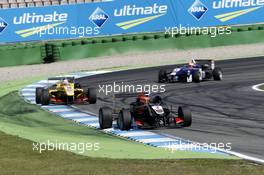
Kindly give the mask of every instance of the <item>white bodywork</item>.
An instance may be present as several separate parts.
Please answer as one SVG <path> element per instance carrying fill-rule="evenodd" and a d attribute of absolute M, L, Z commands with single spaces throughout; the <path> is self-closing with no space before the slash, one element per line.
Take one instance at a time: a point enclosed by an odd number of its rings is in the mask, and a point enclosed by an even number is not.
<path fill-rule="evenodd" d="M 152 108 L 156 113 L 160 115 L 164 114 L 164 112 L 163 107 L 159 105 L 154 105 L 156 106 L 152 106 Z"/>
<path fill-rule="evenodd" d="M 174 76 L 178 73 L 177 72 L 181 70 L 180 68 L 175 68 L 171 73 L 170 75 Z"/>

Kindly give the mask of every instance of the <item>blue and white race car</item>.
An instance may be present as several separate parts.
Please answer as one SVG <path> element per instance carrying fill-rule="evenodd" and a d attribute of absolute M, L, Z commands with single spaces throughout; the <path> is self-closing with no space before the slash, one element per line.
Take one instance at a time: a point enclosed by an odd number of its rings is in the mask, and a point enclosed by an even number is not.
<path fill-rule="evenodd" d="M 158 76 L 158 82 L 161 83 L 182 82 L 194 82 L 198 83 L 204 80 L 208 80 L 212 79 L 217 81 L 221 81 L 223 78 L 223 73 L 221 68 L 217 67 L 215 67 L 215 63 L 214 60 L 198 60 L 192 59 L 188 64 L 181 67 L 178 67 L 171 71 L 172 72 L 168 72 L 165 70 L 160 70 Z"/>

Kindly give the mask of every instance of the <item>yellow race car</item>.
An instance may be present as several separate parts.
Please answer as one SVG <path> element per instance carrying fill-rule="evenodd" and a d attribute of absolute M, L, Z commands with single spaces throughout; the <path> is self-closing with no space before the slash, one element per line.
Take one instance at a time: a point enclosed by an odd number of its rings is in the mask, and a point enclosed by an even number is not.
<path fill-rule="evenodd" d="M 67 104 L 80 103 L 95 104 L 97 99 L 97 96 L 96 89 L 92 88 L 88 88 L 87 90 L 84 90 L 79 83 L 76 83 L 74 77 L 57 77 L 53 78 L 49 78 L 48 81 L 57 81 L 56 84 L 46 87 L 40 87 L 36 88 L 35 96 L 36 104 L 47 105 L 51 103 L 56 104 Z"/>

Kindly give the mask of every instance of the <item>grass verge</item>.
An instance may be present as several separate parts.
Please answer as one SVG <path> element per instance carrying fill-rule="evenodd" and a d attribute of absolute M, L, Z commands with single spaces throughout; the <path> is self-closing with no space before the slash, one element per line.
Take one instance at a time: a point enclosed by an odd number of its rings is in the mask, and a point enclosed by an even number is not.
<path fill-rule="evenodd" d="M 32 142 L 18 137 L 5 134 L 0 131 L 0 172 L 4 175 L 14 174 L 25 175 L 31 174 L 46 175 L 52 174 L 61 175 L 66 175 L 70 174 L 81 175 L 85 174 L 90 175 L 122 175 L 126 174 L 133 175 L 174 175 L 177 171 L 177 174 L 200 175 L 247 175 L 251 174 L 258 175 L 264 174 L 264 167 L 259 165 L 251 164 L 245 161 L 240 160 L 202 159 L 174 160 L 139 160 L 135 159 L 131 160 L 124 159 L 120 160 L 84 157 L 65 151 L 55 151 L 45 152 L 41 154 L 37 152 L 32 152 Z"/>
<path fill-rule="evenodd" d="M 259 89 L 264 90 L 264 84 L 260 86 L 259 85 Z"/>
<path fill-rule="evenodd" d="M 0 97 L 5 95 L 11 92 L 12 91 L 16 91 L 26 86 L 27 85 L 31 84 L 38 81 L 44 77 L 36 76 L 38 77 L 33 77 L 22 80 L 13 81 L 3 82 L 0 83 Z"/>

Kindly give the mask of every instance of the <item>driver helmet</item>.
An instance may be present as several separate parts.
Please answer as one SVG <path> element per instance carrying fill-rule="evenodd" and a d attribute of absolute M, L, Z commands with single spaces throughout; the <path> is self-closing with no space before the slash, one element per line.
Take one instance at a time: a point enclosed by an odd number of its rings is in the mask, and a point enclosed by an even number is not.
<path fill-rule="evenodd" d="M 195 60 L 193 59 L 189 61 L 188 66 L 190 67 L 194 67 L 196 64 Z"/>
<path fill-rule="evenodd" d="M 143 92 L 139 94 L 138 97 L 138 101 L 142 102 L 143 103 L 148 103 L 150 99 L 149 95 L 150 94 L 146 93 Z"/>
<path fill-rule="evenodd" d="M 153 103 L 158 104 L 162 103 L 162 98 L 161 97 L 157 95 L 158 96 L 155 96 L 152 100 Z"/>
<path fill-rule="evenodd" d="M 64 79 L 63 82 L 63 84 L 68 85 L 69 83 L 70 82 L 66 79 Z"/>

